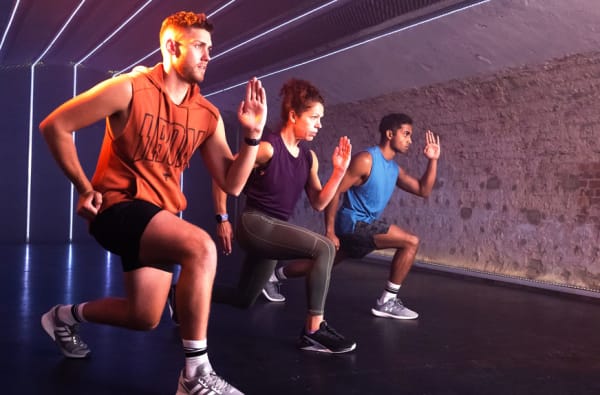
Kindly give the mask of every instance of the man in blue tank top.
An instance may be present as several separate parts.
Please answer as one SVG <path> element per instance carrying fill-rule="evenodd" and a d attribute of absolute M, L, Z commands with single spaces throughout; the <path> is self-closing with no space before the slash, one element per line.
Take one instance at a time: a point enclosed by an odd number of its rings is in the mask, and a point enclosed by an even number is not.
<path fill-rule="evenodd" d="M 414 261 L 419 244 L 419 238 L 394 224 L 390 225 L 379 219 L 390 199 L 395 187 L 421 197 L 428 197 L 434 186 L 440 152 L 439 136 L 435 136 L 431 131 L 426 131 L 426 143 L 423 154 L 429 159 L 427 168 L 420 179 L 416 179 L 405 172 L 394 160 L 396 154 L 405 154 L 412 143 L 412 119 L 405 114 L 393 113 L 383 117 L 379 126 L 380 144 L 355 155 L 334 197 L 325 212 L 326 236 L 331 239 L 338 250 L 334 265 L 347 258 L 361 258 L 374 250 L 392 248 L 396 250 L 392 260 L 389 278 L 382 294 L 371 311 L 376 316 L 397 319 L 414 319 L 418 317 L 417 313 L 405 307 L 398 297 L 398 292 Z M 345 193 L 345 197 L 340 208 L 340 196 Z"/>
<path fill-rule="evenodd" d="M 430 130 L 426 132 L 426 143 L 423 154 L 429 159 L 427 168 L 420 179 L 416 179 L 405 172 L 394 160 L 396 155 L 406 153 L 412 143 L 412 119 L 405 114 L 393 113 L 383 117 L 379 125 L 380 137 L 379 144 L 356 154 L 353 158 L 332 200 L 325 210 L 325 221 L 326 235 L 334 244 L 337 250 L 334 266 L 347 258 L 361 258 L 374 250 L 392 248 L 396 250 L 392 260 L 389 278 L 381 296 L 371 311 L 376 316 L 397 319 L 414 319 L 418 317 L 417 313 L 405 307 L 398 297 L 398 292 L 415 259 L 419 243 L 418 237 L 394 224 L 390 225 L 379 219 L 390 199 L 395 187 L 421 197 L 428 197 L 434 186 L 440 152 L 439 136 L 435 136 Z M 308 268 L 303 262 L 297 261 L 285 266 L 288 272 L 287 277 L 296 277 L 307 273 Z M 275 274 L 279 280 L 283 279 L 278 268 Z M 342 193 L 346 195 L 340 207 L 340 197 Z"/>

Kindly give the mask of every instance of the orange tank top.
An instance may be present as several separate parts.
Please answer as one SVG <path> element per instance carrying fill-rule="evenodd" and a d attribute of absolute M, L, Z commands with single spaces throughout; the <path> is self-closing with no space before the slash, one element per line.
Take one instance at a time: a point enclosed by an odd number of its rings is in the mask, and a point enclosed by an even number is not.
<path fill-rule="evenodd" d="M 216 130 L 219 117 L 218 109 L 202 96 L 197 85 L 191 85 L 186 98 L 178 105 L 173 103 L 164 91 L 162 63 L 146 72 L 132 74 L 131 80 L 133 91 L 129 117 L 122 135 L 113 140 L 110 125 L 107 118 L 105 135 L 97 165 L 92 181 L 93 188 L 103 194 L 103 210 L 119 202 L 137 199 L 145 200 L 173 213 L 185 210 L 187 201 L 181 190 L 180 178 L 183 171 L 188 165 L 193 152 Z"/>

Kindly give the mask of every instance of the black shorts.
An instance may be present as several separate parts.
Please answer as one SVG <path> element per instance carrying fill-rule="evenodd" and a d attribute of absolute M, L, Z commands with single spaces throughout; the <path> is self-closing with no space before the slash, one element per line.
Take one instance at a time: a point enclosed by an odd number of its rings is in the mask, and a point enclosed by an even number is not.
<path fill-rule="evenodd" d="M 355 225 L 354 233 L 350 233 L 338 235 L 338 239 L 340 240 L 340 249 L 350 257 L 355 258 L 362 258 L 377 248 L 373 237 L 378 234 L 386 234 L 391 225 L 379 220 L 369 223 L 358 221 Z"/>
<path fill-rule="evenodd" d="M 139 252 L 141 237 L 146 227 L 152 218 L 163 209 L 148 202 L 140 200 L 134 200 L 116 204 L 101 212 L 94 218 L 90 224 L 89 231 L 100 244 L 109 251 L 121 257 L 122 265 L 125 272 L 131 271 L 143 267 L 154 267 L 161 270 L 169 272 L 173 272 L 173 265 L 169 264 L 161 265 L 150 265 L 141 263 L 139 259 Z"/>

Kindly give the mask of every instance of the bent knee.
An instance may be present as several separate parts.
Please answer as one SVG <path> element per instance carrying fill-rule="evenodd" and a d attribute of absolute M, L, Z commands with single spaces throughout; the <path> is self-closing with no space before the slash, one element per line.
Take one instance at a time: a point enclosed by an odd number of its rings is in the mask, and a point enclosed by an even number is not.
<path fill-rule="evenodd" d="M 407 247 L 417 250 L 420 244 L 420 240 L 418 236 L 414 235 L 410 235 L 410 236 L 408 239 L 408 243 Z"/>
<path fill-rule="evenodd" d="M 334 243 L 329 239 L 323 236 L 320 243 L 316 243 L 316 251 L 317 255 L 324 255 L 331 258 L 332 261 L 336 253 L 336 249 Z"/>
<path fill-rule="evenodd" d="M 129 327 L 134 330 L 143 331 L 149 331 L 155 329 L 159 325 L 161 316 L 149 313 L 134 313 L 130 316 L 129 323 Z"/>
<path fill-rule="evenodd" d="M 199 233 L 194 235 L 188 239 L 186 247 L 186 255 L 188 258 L 201 263 L 204 265 L 216 267 L 217 255 L 216 245 L 212 239 L 203 233 Z"/>

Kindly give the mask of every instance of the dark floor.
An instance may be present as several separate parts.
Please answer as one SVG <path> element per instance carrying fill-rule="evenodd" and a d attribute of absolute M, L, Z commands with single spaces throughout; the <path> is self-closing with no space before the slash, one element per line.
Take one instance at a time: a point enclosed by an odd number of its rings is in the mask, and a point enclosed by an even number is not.
<path fill-rule="evenodd" d="M 387 265 L 381 262 L 349 261 L 334 270 L 325 317 L 335 328 L 358 341 L 357 351 L 350 354 L 334 356 L 299 351 L 295 347 L 295 340 L 303 324 L 304 310 L 303 281 L 288 281 L 283 289 L 289 300 L 282 304 L 270 304 L 261 299 L 251 310 L 241 311 L 225 306 L 213 305 L 209 333 L 209 353 L 215 370 L 247 394 L 445 394 L 600 394 L 600 304 L 598 300 L 548 293 L 414 268 L 401 290 L 403 301 L 422 315 L 417 321 L 405 322 L 373 317 L 369 311 L 387 278 Z M 0 284 L 2 331 L 0 338 L 0 394 L 157 394 L 174 394 L 183 359 L 177 329 L 166 315 L 156 331 L 142 333 L 88 324 L 82 328 L 82 336 L 94 351 L 89 360 L 65 360 L 39 325 L 40 315 L 56 303 L 76 302 L 122 292 L 120 262 L 94 245 L 62 246 L 36 246 L 0 246 L 3 269 Z M 233 281 L 239 256 L 222 261 L 218 281 Z"/>

